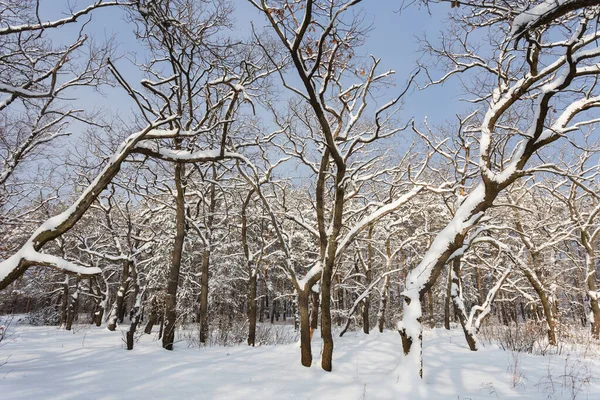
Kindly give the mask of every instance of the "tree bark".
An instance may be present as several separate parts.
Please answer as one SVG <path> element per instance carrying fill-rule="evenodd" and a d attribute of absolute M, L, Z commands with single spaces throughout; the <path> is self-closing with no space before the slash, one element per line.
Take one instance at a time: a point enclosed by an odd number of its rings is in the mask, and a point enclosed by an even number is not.
<path fill-rule="evenodd" d="M 65 274 L 65 279 L 63 282 L 62 287 L 62 291 L 61 298 L 62 296 L 61 313 L 61 318 L 60 325 L 62 326 L 66 326 L 67 320 L 68 311 L 69 297 L 69 276 Z"/>
<path fill-rule="evenodd" d="M 451 295 L 452 281 L 452 270 L 453 270 L 450 266 L 448 269 L 447 286 L 445 299 L 444 312 L 444 327 L 446 330 L 450 330 L 451 309 L 450 305 L 451 303 L 451 299 L 452 293 Z"/>
<path fill-rule="evenodd" d="M 117 322 L 122 323 L 124 318 L 124 301 L 129 285 L 130 280 L 129 279 L 130 261 L 124 261 L 120 280 L 120 284 L 114 304 L 110 314 L 108 322 L 107 327 L 110 331 L 114 331 L 117 326 Z"/>
<path fill-rule="evenodd" d="M 66 324 L 65 328 L 68 332 L 72 329 L 72 325 L 78 311 L 79 299 L 79 278 L 76 278 L 75 290 L 69 300 Z"/>
<path fill-rule="evenodd" d="M 312 363 L 311 338 L 309 312 L 309 296 L 311 289 L 298 291 L 298 305 L 300 317 L 300 327 L 301 349 L 301 364 L 306 367 L 310 367 Z"/>
<path fill-rule="evenodd" d="M 175 167 L 176 207 L 176 231 L 171 263 L 168 277 L 164 319 L 164 330 L 162 339 L 163 349 L 172 350 L 175 337 L 175 329 L 177 317 L 176 306 L 176 301 L 182 254 L 185 236 L 185 207 L 183 182 L 184 170 L 184 165 L 178 162 Z"/>
<path fill-rule="evenodd" d="M 208 338 L 208 299 L 209 277 L 208 275 L 209 271 L 209 263 L 210 253 L 206 248 L 203 253 L 202 259 L 201 282 L 200 307 L 200 327 L 199 340 L 201 344 L 205 344 Z"/>
<path fill-rule="evenodd" d="M 320 303 L 319 298 L 320 294 L 313 291 L 311 291 L 311 308 L 310 319 L 311 339 L 314 332 L 318 327 L 318 319 Z"/>
<path fill-rule="evenodd" d="M 249 329 L 248 338 L 247 342 L 249 346 L 255 346 L 256 327 L 257 319 L 257 304 L 256 300 L 257 290 L 257 278 L 255 273 L 251 273 L 249 280 L 249 293 L 248 298 L 249 308 L 248 312 L 249 324 Z"/>
<path fill-rule="evenodd" d="M 131 312 L 131 320 L 130 327 L 126 335 L 126 342 L 127 350 L 132 350 L 134 346 L 134 340 L 137 327 L 140 321 L 141 313 L 142 293 L 140 293 L 140 289 L 136 266 L 133 263 L 131 266 L 131 270 L 133 286 L 133 295 L 135 302 Z"/>
<path fill-rule="evenodd" d="M 468 325 L 468 319 L 462 298 L 461 291 L 461 262 L 460 257 L 456 257 L 452 262 L 452 268 L 451 283 L 452 287 L 451 292 L 452 299 L 455 307 L 455 312 L 463 329 L 466 341 L 471 351 L 478 351 L 477 341 L 472 331 Z"/>

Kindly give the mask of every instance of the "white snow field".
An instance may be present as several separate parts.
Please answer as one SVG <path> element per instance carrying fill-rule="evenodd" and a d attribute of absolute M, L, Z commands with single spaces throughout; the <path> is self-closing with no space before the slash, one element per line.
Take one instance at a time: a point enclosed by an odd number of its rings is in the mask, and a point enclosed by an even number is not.
<path fill-rule="evenodd" d="M 394 332 L 364 334 L 351 332 L 335 340 L 334 371 L 328 374 L 319 367 L 320 340 L 315 336 L 313 352 L 315 356 L 312 369 L 300 366 L 298 345 L 217 347 L 200 348 L 188 346 L 186 341 L 178 342 L 172 352 L 163 350 L 155 335 L 144 335 L 131 352 L 123 348 L 121 331 L 111 332 L 103 328 L 81 326 L 73 333 L 51 327 L 37 327 L 17 325 L 0 345 L 0 399 L 246 399 L 342 399 L 346 400 L 403 399 L 585 399 L 600 400 L 600 361 L 595 351 L 579 352 L 579 356 L 569 355 L 534 356 L 502 350 L 490 344 L 476 353 L 469 351 L 459 328 L 450 332 L 440 329 L 425 332 L 424 349 L 425 368 L 423 382 L 411 380 L 403 368 L 399 335 Z"/>

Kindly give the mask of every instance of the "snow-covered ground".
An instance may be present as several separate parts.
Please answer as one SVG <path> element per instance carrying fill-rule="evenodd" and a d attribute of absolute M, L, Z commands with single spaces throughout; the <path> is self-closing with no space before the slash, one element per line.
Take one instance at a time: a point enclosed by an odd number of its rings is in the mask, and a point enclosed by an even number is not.
<path fill-rule="evenodd" d="M 400 337 L 395 332 L 364 334 L 350 333 L 335 341 L 334 372 L 328 373 L 320 369 L 318 359 L 320 340 L 314 339 L 315 360 L 311 369 L 300 366 L 298 344 L 274 346 L 191 348 L 182 340 L 171 353 L 163 350 L 154 335 L 144 335 L 133 351 L 124 351 L 121 333 L 89 326 L 81 327 L 74 333 L 51 327 L 35 327 L 18 325 L 0 345 L 0 399 L 172 399 L 350 399 L 445 399 L 600 399 L 600 360 L 594 354 L 538 356 L 506 352 L 489 345 L 476 353 L 468 351 L 460 330 L 449 332 L 439 329 L 425 332 L 425 369 L 423 382 L 411 382 L 401 363 Z"/>

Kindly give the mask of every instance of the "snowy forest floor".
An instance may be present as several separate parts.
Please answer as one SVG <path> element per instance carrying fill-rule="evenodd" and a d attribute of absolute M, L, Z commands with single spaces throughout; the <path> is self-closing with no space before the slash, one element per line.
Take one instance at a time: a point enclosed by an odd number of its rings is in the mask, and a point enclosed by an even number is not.
<path fill-rule="evenodd" d="M 305 368 L 300 365 L 298 344 L 254 347 L 190 347 L 182 340 L 172 352 L 164 351 L 154 335 L 143 335 L 133 351 L 125 351 L 122 332 L 80 325 L 72 333 L 52 327 L 37 327 L 13 324 L 0 347 L 0 399 L 115 399 L 119 398 L 243 399 L 342 399 L 347 400 L 402 399 L 600 399 L 600 351 L 563 351 L 559 354 L 539 356 L 501 350 L 497 345 L 488 345 L 477 352 L 469 351 L 460 330 L 447 331 L 440 329 L 426 331 L 424 339 L 424 380 L 420 382 L 410 381 L 402 365 L 400 338 L 396 332 L 363 334 L 359 332 L 351 332 L 335 340 L 334 371 L 328 374 L 319 367 L 320 341 L 316 332 L 313 342 L 313 368 Z"/>

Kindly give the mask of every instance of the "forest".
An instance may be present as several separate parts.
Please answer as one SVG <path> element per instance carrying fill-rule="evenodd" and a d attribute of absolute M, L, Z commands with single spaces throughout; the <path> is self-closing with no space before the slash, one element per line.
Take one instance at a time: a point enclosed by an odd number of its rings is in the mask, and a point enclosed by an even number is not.
<path fill-rule="evenodd" d="M 121 352 L 159 343 L 161 352 L 186 348 L 244 347 L 268 354 L 272 347 L 290 345 L 285 361 L 324 377 L 342 367 L 337 344 L 383 341 L 415 386 L 427 379 L 429 366 L 428 341 L 451 336 L 464 357 L 486 363 L 478 354 L 494 345 L 510 353 L 563 354 L 564 349 L 588 349 L 597 372 L 600 358 L 600 262 L 596 254 L 600 239 L 600 82 L 600 0 L 430 0 L 381 2 L 398 11 L 411 9 L 443 17 L 435 35 L 421 35 L 397 13 L 398 24 L 381 26 L 368 12 L 375 0 L 100 0 L 86 1 L 0 0 L 0 378 L 11 366 L 11 334 L 50 328 L 84 347 L 77 331 L 101 332 Z M 397 36 L 414 36 L 420 50 L 395 69 L 385 68 L 387 54 L 371 54 L 369 36 L 383 28 L 391 46 Z M 136 50 L 89 27 L 119 18 L 133 39 Z M 591 374 L 572 380 L 568 399 L 584 392 L 600 394 L 600 385 Z M 418 94 L 436 90 L 452 91 L 457 103 L 416 104 Z M 367 382 L 361 398 L 394 398 L 388 393 L 367 393 Z M 406 113 L 426 106 L 427 118 Z M 509 374 L 516 388 L 518 358 Z M 466 368 L 457 356 L 453 367 Z"/>

